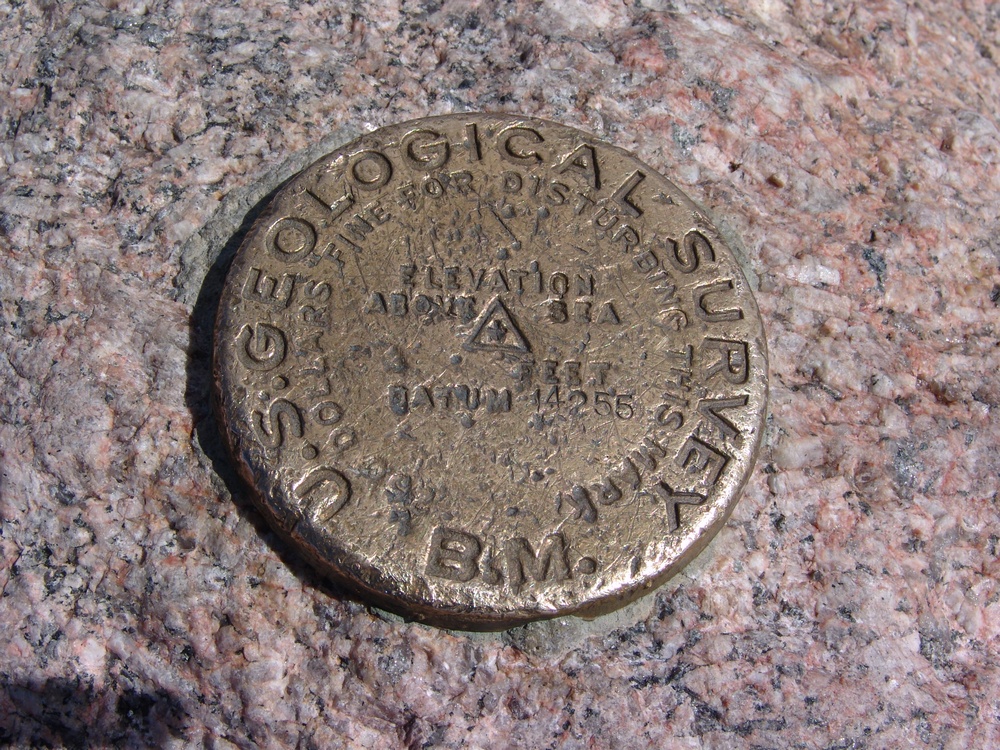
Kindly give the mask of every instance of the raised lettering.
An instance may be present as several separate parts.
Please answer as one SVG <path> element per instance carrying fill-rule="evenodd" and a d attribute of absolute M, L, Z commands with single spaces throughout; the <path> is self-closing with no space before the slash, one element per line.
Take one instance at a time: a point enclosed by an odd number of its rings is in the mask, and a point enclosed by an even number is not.
<path fill-rule="evenodd" d="M 450 154 L 448 141 L 437 132 L 426 129 L 419 129 L 409 133 L 402 139 L 401 148 L 406 157 L 415 165 L 427 170 L 440 168 L 447 162 Z"/>
<path fill-rule="evenodd" d="M 368 234 L 373 231 L 374 227 L 367 219 L 360 214 L 355 214 L 353 218 L 345 222 L 344 227 L 358 242 L 362 242 L 366 239 Z"/>
<path fill-rule="evenodd" d="M 287 307 L 290 300 L 295 280 L 295 274 L 282 274 L 280 281 L 276 278 L 267 274 L 261 269 L 252 266 L 245 283 L 241 295 L 246 299 L 276 307 Z"/>
<path fill-rule="evenodd" d="M 251 370 L 260 372 L 272 370 L 281 364 L 285 357 L 287 347 L 285 335 L 279 328 L 265 323 L 259 323 L 253 326 L 245 325 L 236 339 L 236 350 L 238 359 L 243 366 Z"/>
<path fill-rule="evenodd" d="M 469 161 L 473 162 L 481 160 L 481 152 L 476 123 L 467 123 L 465 127 L 466 138 L 465 143 L 469 153 Z"/>
<path fill-rule="evenodd" d="M 325 282 L 307 281 L 303 287 L 303 291 L 306 297 L 317 300 L 319 302 L 325 302 L 329 300 L 332 294 L 332 289 L 330 285 Z"/>
<path fill-rule="evenodd" d="M 593 223 L 602 230 L 606 230 L 613 226 L 618 222 L 619 218 L 618 214 L 611 212 L 606 206 L 602 206 L 596 210 L 592 219 Z"/>
<path fill-rule="evenodd" d="M 742 395 L 730 398 L 703 399 L 699 402 L 698 411 L 727 438 L 734 439 L 740 435 L 740 431 L 730 420 L 720 413 L 723 410 L 745 407 L 748 402 L 748 395 Z"/>
<path fill-rule="evenodd" d="M 378 292 L 373 292 L 369 298 L 364 308 L 364 312 L 368 313 L 383 314 L 387 313 L 387 308 L 385 300 L 382 294 Z"/>
<path fill-rule="evenodd" d="M 392 316 L 401 317 L 407 314 L 408 308 L 408 301 L 406 295 L 399 293 L 394 293 L 389 295 L 388 306 L 388 311 Z"/>
<path fill-rule="evenodd" d="M 675 267 L 681 272 L 690 273 L 696 270 L 702 262 L 715 262 L 715 255 L 711 244 L 705 236 L 698 230 L 691 230 L 685 234 L 681 244 L 669 239 L 672 251 L 667 255 Z"/>
<path fill-rule="evenodd" d="M 487 390 L 486 395 L 486 409 L 488 413 L 511 412 L 512 397 L 509 389 L 503 388 L 498 391 L 492 388 Z"/>
<path fill-rule="evenodd" d="M 430 543 L 425 571 L 429 575 L 458 582 L 467 582 L 473 579 L 479 571 L 477 562 L 482 549 L 482 542 L 471 534 L 441 526 L 433 531 Z"/>
<path fill-rule="evenodd" d="M 439 385 L 433 386 L 433 398 L 435 403 L 439 405 L 442 409 L 446 411 L 450 409 L 452 404 L 453 389 L 449 386 Z"/>
<path fill-rule="evenodd" d="M 625 246 L 623 252 L 628 253 L 634 248 L 639 246 L 640 242 L 640 238 L 636 229 L 630 225 L 623 223 L 618 228 L 612 236 L 612 241 L 621 243 Z"/>
<path fill-rule="evenodd" d="M 504 171 L 501 176 L 504 192 L 512 194 L 519 192 L 523 185 L 523 180 L 519 173 L 512 171 Z"/>
<path fill-rule="evenodd" d="M 526 127 L 516 126 L 503 131 L 498 138 L 499 152 L 503 157 L 516 162 L 528 160 L 538 162 L 543 161 L 538 151 L 523 143 L 525 140 L 529 144 L 538 144 L 544 142 L 544 138 L 536 131 Z"/>
<path fill-rule="evenodd" d="M 655 414 L 657 424 L 670 430 L 675 431 L 684 425 L 684 417 L 682 412 L 674 409 L 671 405 L 667 404 L 660 405 Z"/>
<path fill-rule="evenodd" d="M 747 343 L 743 341 L 709 338 L 705 338 L 702 345 L 702 353 L 704 376 L 706 380 L 721 374 L 724 379 L 731 383 L 738 385 L 745 383 L 748 378 L 748 350 Z"/>
<path fill-rule="evenodd" d="M 646 437 L 636 450 L 632 451 L 630 455 L 632 461 L 634 465 L 643 467 L 649 472 L 655 471 L 658 459 L 665 457 L 667 452 L 654 439 Z"/>
<path fill-rule="evenodd" d="M 566 384 L 573 387 L 577 387 L 582 385 L 581 368 L 581 363 L 578 361 L 570 360 L 563 363 L 564 377 Z"/>
<path fill-rule="evenodd" d="M 426 386 L 416 386 L 412 392 L 410 402 L 410 408 L 414 410 L 421 407 L 425 407 L 434 408 L 434 403 L 430 391 Z"/>
<path fill-rule="evenodd" d="M 603 304 L 596 319 L 596 323 L 601 324 L 619 325 L 621 321 L 619 316 L 611 301 L 608 301 Z"/>
<path fill-rule="evenodd" d="M 332 200 L 322 195 L 323 190 L 318 183 L 313 189 L 307 188 L 304 192 L 315 200 L 325 209 L 330 212 L 330 220 L 336 220 L 354 204 L 355 200 L 349 189 L 345 189 L 343 193 L 338 197 Z"/>
<path fill-rule="evenodd" d="M 327 465 L 311 470 L 294 487 L 295 496 L 305 505 L 305 511 L 315 523 L 323 524 L 329 522 L 347 503 L 351 495 L 350 484 L 343 474 Z"/>
<path fill-rule="evenodd" d="M 676 492 L 665 482 L 661 481 L 653 487 L 655 493 L 665 501 L 667 509 L 668 525 L 670 531 L 676 531 L 681 525 L 679 509 L 680 504 L 699 506 L 705 502 L 706 496 L 695 493 L 688 493 Z"/>
<path fill-rule="evenodd" d="M 351 249 L 356 253 L 359 254 L 363 251 L 363 248 L 342 233 L 337 233 L 334 240 L 337 241 Z M 339 259 L 339 250 L 336 255 Z"/>
<path fill-rule="evenodd" d="M 267 248 L 273 255 L 285 261 L 295 261 L 303 259 L 315 249 L 317 237 L 316 231 L 312 224 L 302 219 L 290 217 L 284 217 L 273 223 L 266 233 L 264 241 Z"/>
<path fill-rule="evenodd" d="M 649 273 L 658 267 L 659 261 L 657 257 L 652 251 L 645 250 L 632 258 L 637 270 L 643 273 Z"/>
<path fill-rule="evenodd" d="M 632 195 L 640 183 L 644 180 L 646 176 L 643 172 L 636 170 L 626 178 L 620 187 L 616 190 L 612 196 L 612 200 L 618 203 L 625 211 L 629 215 L 633 217 L 639 217 L 643 215 L 643 211 L 632 199 Z"/>
<path fill-rule="evenodd" d="M 343 407 L 333 401 L 327 400 L 316 404 L 312 407 L 311 412 L 314 419 L 318 424 L 325 426 L 331 426 L 338 423 L 342 419 L 344 412 Z"/>
<path fill-rule="evenodd" d="M 511 314 L 498 295 L 483 311 L 463 344 L 463 349 L 479 351 L 502 351 L 527 354 L 531 351 L 530 345 Z"/>
<path fill-rule="evenodd" d="M 571 170 L 584 177 L 590 186 L 595 189 L 600 189 L 600 178 L 596 152 L 592 146 L 585 144 L 581 144 L 557 165 L 556 170 L 561 173 Z"/>
<path fill-rule="evenodd" d="M 627 484 L 633 490 L 638 489 L 642 481 L 642 478 L 635 464 L 629 458 L 623 459 L 621 474 L 621 480 Z"/>
<path fill-rule="evenodd" d="M 303 421 L 297 406 L 285 399 L 277 399 L 270 405 L 266 417 L 261 411 L 254 411 L 252 422 L 254 428 L 261 443 L 272 449 L 281 447 L 285 440 L 286 432 L 296 437 L 303 437 Z"/>
<path fill-rule="evenodd" d="M 743 313 L 741 309 L 735 308 L 717 310 L 712 308 L 707 302 L 707 298 L 714 295 L 725 294 L 734 289 L 733 280 L 727 279 L 695 287 L 694 298 L 696 305 L 696 311 L 699 317 L 708 322 L 729 322 L 743 319 Z"/>
<path fill-rule="evenodd" d="M 666 306 L 677 304 L 676 293 L 677 287 L 672 278 L 668 273 L 659 269 L 656 273 L 651 274 L 648 278 L 653 285 L 653 292 L 662 296 L 661 305 Z"/>
<path fill-rule="evenodd" d="M 565 506 L 570 507 L 570 518 L 574 520 L 582 520 L 591 524 L 597 522 L 597 511 L 593 501 L 587 489 L 578 485 L 573 487 L 570 493 L 557 493 L 557 512 L 562 512 Z"/>
<path fill-rule="evenodd" d="M 588 382 L 593 385 L 600 386 L 605 385 L 608 373 L 611 368 L 611 363 L 595 361 L 590 363 L 590 367 L 591 377 Z"/>
<path fill-rule="evenodd" d="M 594 486 L 597 491 L 597 498 L 599 503 L 603 505 L 612 505 L 618 502 L 622 498 L 623 494 L 615 482 L 609 478 L 605 478 L 602 484 Z"/>
<path fill-rule="evenodd" d="M 467 385 L 459 385 L 454 387 L 454 394 L 458 407 L 471 411 L 478 409 L 480 404 L 480 388 L 472 388 Z"/>
<path fill-rule="evenodd" d="M 529 578 L 535 582 L 540 583 L 550 579 L 558 582 L 566 580 L 570 577 L 570 571 L 565 541 L 562 533 L 554 533 L 545 537 L 537 554 L 533 550 L 527 539 L 520 537 L 507 540 L 504 546 L 504 555 L 507 581 L 514 592 L 518 593 L 527 582 Z"/>
<path fill-rule="evenodd" d="M 701 439 L 691 435 L 682 446 L 675 459 L 676 463 L 689 473 L 703 476 L 708 485 L 714 485 L 718 480 L 729 459 L 727 455 Z"/>
<path fill-rule="evenodd" d="M 357 186 L 364 190 L 376 190 L 387 184 L 392 176 L 392 166 L 388 158 L 378 151 L 365 150 L 353 157 L 350 169 L 350 174 Z"/>

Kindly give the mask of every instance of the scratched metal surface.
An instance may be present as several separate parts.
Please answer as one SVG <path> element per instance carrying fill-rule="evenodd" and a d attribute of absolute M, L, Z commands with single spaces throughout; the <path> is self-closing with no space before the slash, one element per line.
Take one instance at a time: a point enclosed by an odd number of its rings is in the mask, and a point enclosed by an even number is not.
<path fill-rule="evenodd" d="M 430 118 L 382 128 L 320 159 L 285 186 L 268 204 L 233 261 L 219 307 L 216 342 L 218 397 L 232 452 L 267 516 L 323 570 L 390 609 L 448 627 L 499 628 L 542 617 L 607 611 L 653 589 L 698 553 L 727 519 L 756 457 L 764 421 L 767 380 L 766 345 L 756 304 L 731 252 L 710 222 L 675 186 L 631 155 L 578 130 L 530 118 L 471 114 Z"/>

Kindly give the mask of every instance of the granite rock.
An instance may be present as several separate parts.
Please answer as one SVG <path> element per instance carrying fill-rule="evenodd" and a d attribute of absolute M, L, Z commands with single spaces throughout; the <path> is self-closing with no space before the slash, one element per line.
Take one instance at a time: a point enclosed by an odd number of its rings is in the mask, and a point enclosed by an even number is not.
<path fill-rule="evenodd" d="M 0 743 L 18 747 L 589 748 L 962 748 L 1000 745 L 1000 507 L 1000 345 L 1000 70 L 1000 7 L 993 3 L 681 0 L 350 3 L 0 2 L 0 476 Z M 414 117 L 470 110 L 522 112 L 590 130 L 663 170 L 740 241 L 757 284 L 771 355 L 771 417 L 761 460 L 732 519 L 696 564 L 643 603 L 595 623 L 554 622 L 486 636 L 441 631 L 380 616 L 323 582 L 262 524 L 222 452 L 207 396 L 210 306 L 234 240 L 263 195 L 325 148 L 366 130 Z"/>

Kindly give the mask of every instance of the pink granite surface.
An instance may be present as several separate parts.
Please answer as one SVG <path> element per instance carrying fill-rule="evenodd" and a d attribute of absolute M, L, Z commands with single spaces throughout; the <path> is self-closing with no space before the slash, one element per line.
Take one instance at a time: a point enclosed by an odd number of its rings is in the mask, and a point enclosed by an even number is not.
<path fill-rule="evenodd" d="M 0 0 L 0 720 L 0 746 L 270 748 L 984 748 L 1000 746 L 1000 481 L 1000 272 L 1000 5 L 979 1 L 827 3 L 769 0 L 676 0 L 350 3 L 43 2 Z M 593 131 L 661 168 L 741 239 L 758 285 L 772 358 L 772 417 L 760 463 L 730 524 L 692 569 L 616 620 L 528 627 L 500 636 L 470 636 L 384 620 L 321 581 L 262 526 L 221 456 L 208 406 L 205 322 L 218 281 L 216 258 L 260 193 L 247 186 L 274 185 L 304 147 L 411 117 L 472 109 L 524 112 Z"/>

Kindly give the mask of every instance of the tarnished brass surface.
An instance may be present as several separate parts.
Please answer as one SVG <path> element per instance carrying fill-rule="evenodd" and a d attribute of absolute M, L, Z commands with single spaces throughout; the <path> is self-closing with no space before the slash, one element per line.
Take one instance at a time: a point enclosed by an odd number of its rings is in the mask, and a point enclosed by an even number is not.
<path fill-rule="evenodd" d="M 767 363 L 763 331 L 753 296 L 729 248 L 705 216 L 677 187 L 633 156 L 577 130 L 532 118 L 471 114 L 428 118 L 376 130 L 330 154 L 300 173 L 277 194 L 244 242 L 229 271 L 217 318 L 215 374 L 222 420 L 232 454 L 268 519 L 323 571 L 381 606 L 420 620 L 455 628 L 498 629 L 534 619 L 612 610 L 661 583 L 699 553 L 728 517 L 756 457 L 765 415 Z"/>

